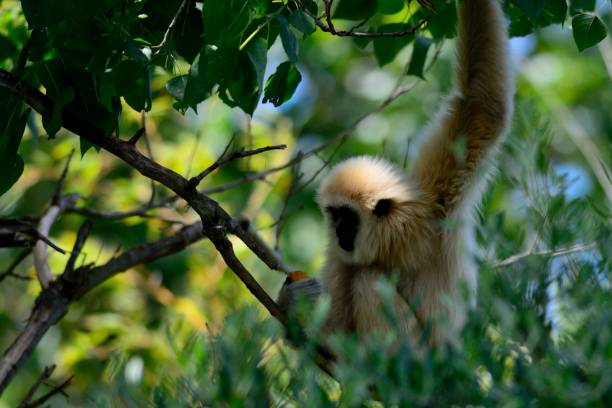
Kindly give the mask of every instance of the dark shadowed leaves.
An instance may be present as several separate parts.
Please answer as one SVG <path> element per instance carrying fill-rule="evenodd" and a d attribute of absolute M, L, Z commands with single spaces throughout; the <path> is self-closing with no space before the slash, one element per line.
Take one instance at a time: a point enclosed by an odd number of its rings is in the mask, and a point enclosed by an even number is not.
<path fill-rule="evenodd" d="M 405 4 L 405 0 L 378 0 L 378 11 L 384 14 L 394 14 L 402 10 Z"/>
<path fill-rule="evenodd" d="M 292 31 L 287 20 L 284 16 L 280 15 L 275 18 L 280 28 L 280 35 L 282 44 L 285 51 L 287 55 L 291 62 L 296 63 L 297 61 L 297 53 L 298 45 L 296 37 Z"/>
<path fill-rule="evenodd" d="M 0 195 L 4 194 L 19 178 L 23 172 L 24 168 L 24 161 L 18 154 L 18 149 L 23 135 L 30 110 L 23 111 L 23 104 L 7 95 L 7 92 L 3 91 L 0 94 L 3 102 L 0 111 Z"/>
<path fill-rule="evenodd" d="M 333 16 L 334 18 L 350 20 L 360 20 L 371 16 L 375 13 L 377 6 L 377 0 L 341 0 L 338 5 Z"/>
<path fill-rule="evenodd" d="M 190 6 L 182 20 L 178 24 L 176 28 L 173 32 L 173 40 L 177 53 L 190 63 L 194 60 L 202 46 L 203 27 L 202 14 L 195 6 L 195 2 L 187 2 Z"/>
<path fill-rule="evenodd" d="M 302 39 L 309 35 L 313 33 L 316 29 L 316 27 L 312 19 L 308 16 L 302 11 L 298 11 L 291 14 L 288 19 L 291 26 L 292 26 L 303 34 Z"/>
<path fill-rule="evenodd" d="M 276 71 L 268 80 L 266 84 L 263 102 L 270 102 L 277 106 L 279 106 L 291 98 L 301 80 L 301 75 L 298 69 L 290 62 L 286 61 L 279 65 Z"/>
<path fill-rule="evenodd" d="M 605 38 L 607 34 L 607 29 L 603 22 L 599 18 L 598 16 L 591 14 L 576 14 L 572 20 L 572 26 L 574 39 L 577 46 L 580 51 L 595 45 Z"/>
<path fill-rule="evenodd" d="M 122 96 L 130 107 L 137 111 L 147 111 L 151 109 L 150 89 L 147 69 L 143 64 L 133 61 L 122 61 L 113 71 L 113 75 L 116 94 Z"/>
<path fill-rule="evenodd" d="M 572 16 L 579 13 L 584 12 L 591 12 L 595 10 L 596 0 L 569 0 L 570 8 L 570 13 Z"/>
<path fill-rule="evenodd" d="M 413 51 L 409 65 L 408 74 L 423 78 L 423 71 L 428 51 L 432 43 L 432 39 L 419 36 L 415 39 Z"/>
<path fill-rule="evenodd" d="M 537 19 L 539 15 L 545 7 L 548 2 L 545 0 L 512 0 L 513 3 L 521 10 L 533 21 Z"/>
<path fill-rule="evenodd" d="M 410 43 L 414 39 L 414 35 L 410 34 L 397 37 L 387 37 L 375 38 L 373 41 L 375 55 L 380 66 L 387 64 L 393 60 L 400 50 Z M 377 31 L 380 32 L 400 32 L 409 28 L 410 26 L 406 24 L 395 23 L 381 26 Z"/>
<path fill-rule="evenodd" d="M 245 50 L 247 53 L 255 71 L 257 80 L 258 91 L 260 94 L 263 90 L 264 84 L 264 76 L 267 63 L 267 46 L 266 41 L 260 38 L 253 41 L 247 46 Z"/>
<path fill-rule="evenodd" d="M 509 32 L 510 36 L 524 36 L 533 32 L 538 28 L 546 27 L 552 24 L 560 24 L 564 23 L 567 13 L 568 8 L 565 0 L 548 0 L 543 9 L 538 12 L 538 16 L 534 19 L 524 10 L 520 8 L 512 1 L 505 2 L 505 11 L 510 17 L 510 23 Z"/>
<path fill-rule="evenodd" d="M 431 2 L 436 12 L 432 14 L 432 13 L 423 9 L 420 14 L 422 18 L 426 17 L 428 18 L 426 27 L 434 39 L 451 38 L 455 37 L 456 31 L 457 15 L 455 2 L 449 2 L 437 0 Z"/>

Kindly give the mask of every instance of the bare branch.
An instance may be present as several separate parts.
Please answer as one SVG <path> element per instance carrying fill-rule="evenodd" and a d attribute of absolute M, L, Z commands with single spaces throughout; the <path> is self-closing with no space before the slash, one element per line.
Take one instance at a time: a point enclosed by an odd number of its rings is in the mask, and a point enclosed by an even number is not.
<path fill-rule="evenodd" d="M 574 253 L 586 251 L 596 246 L 598 242 L 592 242 L 585 244 L 578 244 L 565 248 L 548 251 L 537 251 L 539 252 L 528 251 L 508 257 L 508 258 L 495 262 L 493 267 L 499 268 L 508 266 L 516 263 L 526 258 L 533 256 L 554 258 L 555 257 L 569 255 Z"/>
<path fill-rule="evenodd" d="M 92 224 L 90 220 L 87 220 L 83 222 L 78 231 L 74 246 L 67 263 L 66 264 L 64 273 L 69 274 L 73 272 L 76 260 L 81 252 L 83 245 L 89 234 Z"/>
<path fill-rule="evenodd" d="M 226 233 L 234 233 L 263 261 L 271 268 L 277 270 L 281 269 L 281 262 L 258 245 L 258 241 L 250 233 L 246 231 L 221 208 L 217 202 L 204 195 L 197 192 L 184 177 L 145 156 L 134 146 L 127 142 L 106 133 L 67 109 L 63 109 L 63 126 L 89 141 L 105 149 L 124 161 L 145 176 L 161 183 L 186 200 L 189 205 L 197 212 L 202 221 L 201 230 L 213 243 L 231 269 L 275 318 L 287 325 L 285 314 L 259 285 L 237 258 Z M 61 275 L 59 281 L 48 286 L 41 293 L 25 328 L 9 348 L 0 364 L 0 392 L 4 389 L 25 357 L 30 354 L 44 332 L 66 313 L 68 304 L 74 298 L 87 292 L 104 276 L 86 269 L 86 273 L 81 274 L 83 281 L 75 287 L 62 279 L 66 274 Z M 7 88 L 20 97 L 41 114 L 47 116 L 53 112 L 53 103 L 47 96 L 8 72 L 0 68 L 0 85 Z M 174 247 L 166 247 L 142 257 L 140 263 L 159 257 L 162 250 L 171 251 Z M 123 264 L 134 262 L 134 256 L 122 260 Z M 107 265 L 117 265 L 118 258 L 110 261 Z M 74 273 L 80 273 L 83 268 L 78 268 Z"/>
<path fill-rule="evenodd" d="M 139 140 L 145 133 L 146 131 L 145 127 L 140 127 L 135 133 L 128 141 L 129 144 L 135 145 Z"/>
<path fill-rule="evenodd" d="M 0 216 L 0 247 L 25 247 L 29 248 L 33 247 L 38 240 L 41 240 L 60 253 L 65 254 L 64 250 L 56 245 L 43 235 L 39 233 L 33 225 L 36 219 L 23 217 L 17 218 L 12 218 Z"/>
<path fill-rule="evenodd" d="M 45 236 L 49 235 L 51 227 L 57 218 L 65 208 L 73 206 L 79 196 L 76 195 L 60 196 L 55 203 L 49 207 L 41 217 L 38 226 L 38 231 L 41 236 Z M 49 286 L 50 282 L 54 279 L 47 260 L 47 247 L 45 242 L 39 241 L 35 244 L 33 252 L 34 258 L 34 263 L 37 276 L 42 288 L 45 288 Z"/>
<path fill-rule="evenodd" d="M 169 41 L 171 32 L 177 24 L 178 20 L 183 13 L 189 1 L 190 0 L 183 0 L 179 6 L 176 13 L 170 23 L 164 34 L 164 35 L 160 44 L 152 48 L 158 48 L 154 55 L 157 56 L 165 47 Z"/>
<path fill-rule="evenodd" d="M 245 285 L 281 323 L 288 324 L 284 314 L 239 261 L 233 251 L 231 243 L 220 229 L 212 227 L 214 231 L 203 230 L 201 222 L 197 222 L 181 229 L 173 235 L 150 243 L 133 247 L 100 266 L 93 267 L 86 265 L 73 270 L 72 274 L 64 273 L 40 293 L 25 327 L 5 352 L 0 363 L 0 395 L 28 356 L 29 356 L 44 334 L 66 314 L 70 303 L 79 299 L 101 283 L 121 272 L 137 265 L 149 262 L 180 251 L 195 242 L 209 236 L 230 268 L 238 275 Z M 327 364 L 324 369 L 329 370 L 331 354 L 321 348 L 319 357 L 321 365 Z M 273 257 L 273 252 L 267 255 Z"/>
<path fill-rule="evenodd" d="M 246 218 L 241 218 L 237 221 L 241 224 L 242 229 L 251 233 L 253 237 L 257 240 L 258 244 L 267 252 L 268 252 L 270 257 L 278 257 L 279 262 L 280 266 L 279 271 L 280 271 L 286 274 L 295 270 L 284 263 L 283 263 L 277 251 L 273 250 L 265 241 L 254 229 L 250 221 Z"/>
<path fill-rule="evenodd" d="M 65 395 L 64 389 L 68 386 L 74 377 L 72 376 L 65 380 L 65 381 L 54 387 L 49 391 L 41 397 L 31 402 L 27 403 L 22 402 L 18 408 L 33 408 L 42 406 L 45 403 L 51 398 L 57 394 L 61 393 Z"/>
<path fill-rule="evenodd" d="M 61 191 L 65 182 L 68 172 L 69 167 L 75 150 L 73 148 L 66 159 L 66 163 L 63 170 L 59 180 L 58 181 L 54 195 L 52 201 L 52 203 L 57 203 L 60 197 L 61 193 Z"/>
<path fill-rule="evenodd" d="M 400 31 L 384 32 L 364 32 L 356 31 L 356 29 L 361 27 L 367 23 L 368 19 L 363 20 L 349 30 L 338 30 L 333 23 L 331 15 L 331 11 L 333 0 L 323 0 L 324 6 L 324 17 L 326 22 L 324 23 L 322 18 L 311 14 L 306 8 L 302 9 L 312 18 L 319 29 L 330 34 L 341 37 L 373 38 L 396 37 L 402 37 L 415 34 L 420 29 L 424 26 L 431 16 L 427 16 L 415 25 Z"/>
<path fill-rule="evenodd" d="M 119 220 L 137 216 L 145 218 L 154 217 L 148 213 L 153 210 L 166 207 L 180 198 L 176 195 L 172 195 L 141 206 L 131 210 L 125 211 L 106 211 L 88 208 L 89 207 L 82 207 L 72 206 L 64 211 L 68 213 L 77 213 L 88 217 L 112 220 Z"/>
<path fill-rule="evenodd" d="M 257 173 L 248 174 L 242 177 L 227 183 L 207 188 L 200 190 L 201 193 L 207 195 L 226 191 L 247 183 L 263 180 L 270 175 L 296 165 L 296 164 L 321 152 L 332 145 L 337 144 L 336 151 L 346 140 L 359 124 L 372 115 L 379 112 L 388 106 L 398 98 L 413 89 L 421 80 L 417 80 L 413 81 L 405 87 L 401 87 L 405 73 L 399 77 L 398 82 L 389 96 L 373 109 L 363 114 L 347 127 L 343 129 L 330 139 L 306 151 L 298 151 L 294 157 L 285 163 L 281 165 L 267 169 Z M 427 73 L 432 67 L 439 57 L 442 46 L 440 42 L 429 64 L 424 69 L 423 74 Z M 409 64 L 407 63 L 404 71 L 407 71 Z"/>
<path fill-rule="evenodd" d="M 225 156 L 225 152 L 218 160 L 199 174 L 189 180 L 190 185 L 194 188 L 207 176 L 214 171 L 225 164 L 234 160 L 248 157 L 273 150 L 284 150 L 287 146 L 284 144 L 267 146 L 251 150 L 246 150 L 242 148 L 234 152 L 227 156 Z"/>
<path fill-rule="evenodd" d="M 45 380 L 49 379 L 56 367 L 56 365 L 51 365 L 45 367 L 43 371 L 35 382 L 30 388 L 26 395 L 18 407 L 18 408 L 22 408 L 27 407 L 34 394 L 38 388 Z"/>
<path fill-rule="evenodd" d="M 29 280 L 30 278 L 26 276 L 22 276 L 15 273 L 14 271 L 17 266 L 32 252 L 31 247 L 23 250 L 4 272 L 0 273 L 0 283 L 7 277 L 11 277 L 22 280 Z"/>

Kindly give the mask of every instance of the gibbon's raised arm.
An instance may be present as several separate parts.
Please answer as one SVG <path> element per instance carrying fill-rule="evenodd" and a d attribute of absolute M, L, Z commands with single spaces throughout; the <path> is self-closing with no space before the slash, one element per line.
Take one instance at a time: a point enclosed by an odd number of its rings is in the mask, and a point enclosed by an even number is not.
<path fill-rule="evenodd" d="M 512 110 L 513 79 L 510 74 L 505 22 L 498 0 L 463 0 L 459 2 L 459 14 L 456 75 L 456 89 L 445 106 L 435 119 L 425 135 L 425 141 L 418 154 L 414 169 L 415 178 L 425 193 L 439 204 L 444 213 L 452 211 L 459 203 L 468 190 L 476 169 L 507 126 Z M 462 143 L 465 148 L 462 155 L 462 149 L 457 149 Z"/>

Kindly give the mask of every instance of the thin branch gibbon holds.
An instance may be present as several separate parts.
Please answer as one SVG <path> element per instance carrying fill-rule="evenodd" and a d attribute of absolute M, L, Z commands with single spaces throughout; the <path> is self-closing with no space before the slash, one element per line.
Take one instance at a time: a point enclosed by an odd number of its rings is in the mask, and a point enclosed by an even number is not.
<path fill-rule="evenodd" d="M 331 301 L 327 329 L 332 332 L 355 333 L 359 338 L 387 330 L 390 322 L 381 309 L 381 297 L 376 289 L 376 280 L 382 276 L 395 279 L 397 294 L 394 304 L 402 334 L 415 341 L 421 338 L 424 322 L 433 322 L 429 342 L 456 338 L 457 332 L 464 324 L 467 307 L 463 286 L 468 290 L 467 303 L 474 306 L 478 274 L 469 249 L 475 247 L 471 214 L 480 199 L 486 173 L 482 168 L 510 121 L 512 110 L 513 80 L 509 67 L 507 34 L 502 10 L 497 0 L 463 0 L 458 4 L 459 20 L 457 50 L 456 89 L 427 129 L 412 171 L 409 175 L 383 159 L 371 157 L 355 157 L 338 164 L 323 182 L 319 190 L 318 201 L 326 219 L 328 238 L 327 257 L 322 276 L 323 290 L 329 294 Z M 460 221 L 460 228 L 444 228 L 441 221 L 448 218 Z M 459 156 L 455 147 L 460 142 L 465 147 L 463 156 Z M 449 323 L 440 327 L 434 322 L 441 317 Z M 282 306 L 288 305 L 286 297 Z"/>

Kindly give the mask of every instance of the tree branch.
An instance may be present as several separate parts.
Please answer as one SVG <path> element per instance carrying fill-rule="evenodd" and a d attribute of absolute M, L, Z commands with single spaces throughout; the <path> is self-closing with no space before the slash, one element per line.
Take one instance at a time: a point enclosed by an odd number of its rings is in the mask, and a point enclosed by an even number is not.
<path fill-rule="evenodd" d="M 161 183 L 183 198 L 197 212 L 201 219 L 201 231 L 211 240 L 230 268 L 267 310 L 283 324 L 287 326 L 287 319 L 284 313 L 239 261 L 226 234 L 231 233 L 236 235 L 263 261 L 272 269 L 278 270 L 282 269 L 282 263 L 259 245 L 257 240 L 221 208 L 217 202 L 202 194 L 198 193 L 184 177 L 146 157 L 132 144 L 107 134 L 65 108 L 62 113 L 62 123 L 65 128 L 112 153 L 145 176 Z M 29 355 L 44 333 L 67 312 L 69 302 L 81 296 L 93 287 L 113 274 L 128 267 L 137 258 L 142 263 L 156 258 L 175 249 L 177 244 L 182 250 L 180 239 L 177 243 L 163 246 L 154 252 L 140 253 L 140 257 L 133 254 L 111 260 L 104 269 L 87 269 L 85 273 L 80 273 L 83 268 L 79 268 L 74 271 L 80 278 L 75 287 L 73 279 L 66 281 L 66 277 L 74 274 L 62 274 L 58 280 L 43 288 L 26 326 L 6 352 L 0 364 L 0 394 L 12 378 L 24 359 Z M 0 69 L 0 86 L 6 87 L 19 97 L 23 98 L 28 104 L 44 117 L 53 113 L 53 103 L 47 96 L 5 70 Z"/>
<path fill-rule="evenodd" d="M 29 403 L 33 396 L 36 391 L 41 384 L 48 379 L 49 379 L 56 367 L 55 365 L 51 365 L 45 367 L 43 371 L 35 382 L 30 388 L 22 401 L 17 408 L 24 408 L 29 406 Z"/>
<path fill-rule="evenodd" d="M 32 251 L 30 248 L 27 248 L 22 251 L 9 266 L 4 272 L 0 273 L 0 283 L 7 277 L 11 277 L 22 280 L 29 280 L 30 278 L 26 276 L 22 276 L 15 273 L 14 270 Z"/>
<path fill-rule="evenodd" d="M 202 194 L 198 194 L 196 190 L 192 188 L 188 180 L 172 170 L 162 166 L 139 152 L 135 146 L 127 142 L 107 134 L 68 110 L 64 109 L 62 117 L 62 125 L 68 130 L 108 151 L 122 160 L 145 176 L 158 182 L 172 190 L 186 201 L 198 214 L 202 220 L 203 224 L 222 228 L 237 235 L 270 269 L 280 270 L 280 265 L 277 259 L 270 258 L 267 253 L 257 246 L 255 239 L 245 231 L 241 230 L 228 214 L 221 208 L 217 202 Z M 0 69 L 0 85 L 9 89 L 17 96 L 22 98 L 35 110 L 44 117 L 53 113 L 53 103 L 46 95 L 26 83 L 6 70 Z"/>
<path fill-rule="evenodd" d="M 196 176 L 189 180 L 190 185 L 194 188 L 207 176 L 214 171 L 225 164 L 234 160 L 248 157 L 273 150 L 284 150 L 287 146 L 284 144 L 267 146 L 251 150 L 246 150 L 242 148 L 225 157 L 225 153 L 210 166 Z"/>
<path fill-rule="evenodd" d="M 495 268 L 505 267 L 511 265 L 531 256 L 536 256 L 553 258 L 555 257 L 569 255 L 573 253 L 582 252 L 590 249 L 596 246 L 597 242 L 593 242 L 585 244 L 578 244 L 568 247 L 555 250 L 534 252 L 530 250 L 522 253 L 516 254 L 505 259 L 497 261 L 493 264 Z"/>
<path fill-rule="evenodd" d="M 73 195 L 64 196 L 54 199 L 54 204 L 49 207 L 41 217 L 38 226 L 39 235 L 48 236 L 52 225 L 64 209 L 74 205 L 79 196 L 73 194 Z M 33 252 L 34 258 L 34 263 L 37 276 L 40 283 L 41 287 L 46 288 L 54 278 L 51 272 L 47 259 L 47 247 L 46 243 L 39 240 L 35 245 Z"/>
<path fill-rule="evenodd" d="M 305 8 L 302 9 L 312 18 L 319 29 L 330 34 L 341 37 L 373 38 L 396 37 L 401 37 L 409 35 L 413 35 L 420 29 L 421 29 L 431 16 L 428 16 L 420 21 L 416 25 L 406 28 L 405 30 L 388 32 L 364 32 L 356 31 L 356 29 L 364 25 L 367 21 L 367 19 L 359 23 L 350 29 L 348 30 L 338 30 L 333 23 L 331 15 L 333 0 L 323 0 L 324 6 L 324 14 L 322 18 L 312 14 Z M 326 22 L 323 22 L 323 17 Z"/>

